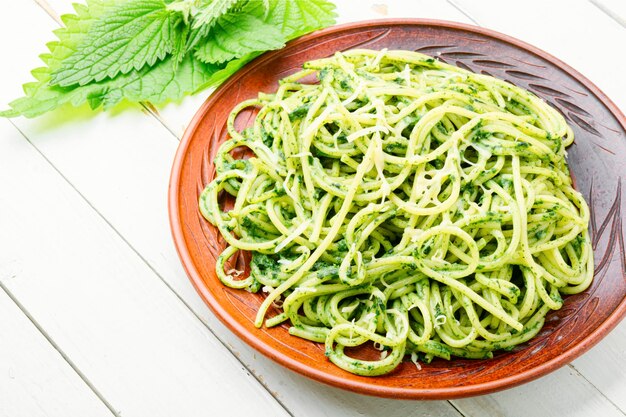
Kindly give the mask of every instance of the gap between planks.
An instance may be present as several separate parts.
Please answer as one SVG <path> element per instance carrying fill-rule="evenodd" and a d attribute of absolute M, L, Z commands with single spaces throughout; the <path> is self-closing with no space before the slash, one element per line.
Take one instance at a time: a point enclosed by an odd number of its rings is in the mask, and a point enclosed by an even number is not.
<path fill-rule="evenodd" d="M 270 387 L 240 357 L 238 353 L 210 327 L 167 281 L 151 264 L 113 225 L 46 156 L 19 128 L 16 124 L 10 121 L 30 145 L 89 206 L 137 256 L 176 297 L 202 324 L 241 365 L 286 412 L 290 416 L 295 416 L 292 412 Z M 106 400 L 86 377 L 62 351 L 49 335 L 36 322 L 32 317 L 2 284 L 2 287 L 43 335 L 85 382 L 90 388 L 117 417 L 119 416 Z M 153 117 L 179 142 L 180 138 L 167 124 L 160 116 L 157 109 L 150 103 L 141 102 L 140 105 L 144 111 Z M 34 0 L 59 26 L 63 26 L 62 20 L 46 0 Z"/>
<path fill-rule="evenodd" d="M 588 379 L 580 372 L 578 370 L 573 364 L 569 363 L 566 365 L 575 372 L 576 375 L 580 377 L 586 381 L 602 396 L 617 410 L 626 417 L 626 413 L 614 402 L 609 398 L 592 382 Z"/>
<path fill-rule="evenodd" d="M 12 121 L 13 126 L 14 126 L 36 151 L 63 179 L 97 214 L 101 218 L 158 278 L 209 331 L 227 350 L 230 354 L 234 356 L 241 365 L 276 401 L 290 416 L 295 416 L 287 406 L 256 372 L 246 364 L 228 343 L 216 334 L 216 333 L 196 312 L 152 265 L 113 225 L 76 187 Z M 178 142 L 181 138 L 174 132 L 160 116 L 157 109 L 151 103 L 140 103 L 146 113 L 152 115 Z M 63 26 L 62 21 L 52 7 L 48 4 L 46 0 L 34 0 L 51 18 L 61 26 Z M 463 413 L 449 400 L 445 401 L 459 414 L 459 417 L 469 417 Z M 47 334 L 43 333 L 43 329 L 38 328 L 51 343 L 54 343 Z M 27 312 L 23 310 L 25 315 L 29 316 Z M 470 20 L 474 21 L 470 16 Z M 93 386 L 89 384 L 90 388 Z"/>
<path fill-rule="evenodd" d="M 49 4 L 46 0 L 34 0 L 35 3 L 39 6 L 60 26 L 64 26 L 62 19 L 60 17 Z"/>
<path fill-rule="evenodd" d="M 481 26 L 466 10 L 459 5 L 457 5 L 454 1 L 450 0 L 446 0 L 449 4 L 465 16 L 477 26 Z M 39 0 L 34 0 L 37 1 Z"/>
<path fill-rule="evenodd" d="M 620 15 L 598 0 L 589 0 L 591 3 L 616 22 L 623 27 L 626 28 L 626 19 Z"/>
<path fill-rule="evenodd" d="M 19 301 L 9 289 L 4 284 L 0 279 L 0 287 L 27 318 L 46 340 L 51 345 L 53 349 L 57 351 L 63 359 L 104 405 L 116 417 L 121 417 L 120 413 L 102 394 L 89 379 L 75 364 L 66 354 L 61 348 L 43 328 L 24 306 Z"/>

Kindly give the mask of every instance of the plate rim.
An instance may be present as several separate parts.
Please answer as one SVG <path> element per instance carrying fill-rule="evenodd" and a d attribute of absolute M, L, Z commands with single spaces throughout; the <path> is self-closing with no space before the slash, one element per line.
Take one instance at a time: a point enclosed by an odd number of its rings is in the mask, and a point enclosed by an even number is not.
<path fill-rule="evenodd" d="M 281 365 L 302 375 L 326 384 L 358 393 L 396 399 L 437 400 L 453 399 L 486 394 L 514 387 L 541 377 L 576 359 L 595 345 L 626 317 L 626 297 L 622 300 L 615 310 L 589 335 L 560 354 L 543 364 L 514 375 L 468 386 L 437 388 L 404 388 L 376 385 L 376 377 L 367 383 L 348 379 L 326 373 L 279 352 L 261 341 L 251 332 L 230 316 L 208 289 L 194 264 L 185 242 L 182 229 L 183 225 L 180 211 L 179 188 L 183 163 L 192 137 L 200 122 L 221 91 L 227 89 L 258 63 L 268 60 L 281 53 L 281 49 L 264 53 L 248 63 L 212 92 L 196 112 L 186 129 L 177 149 L 172 166 L 168 191 L 168 207 L 170 228 L 178 256 L 189 279 L 200 296 L 216 317 L 249 346 Z M 381 26 L 416 26 L 450 28 L 483 35 L 511 44 L 543 58 L 563 70 L 588 88 L 609 111 L 626 132 L 626 117 L 612 100 L 590 80 L 572 67 L 544 50 L 506 34 L 493 30 L 469 24 L 437 19 L 409 18 L 386 18 L 344 23 L 313 32 L 288 42 L 287 46 L 296 45 L 337 32 Z"/>

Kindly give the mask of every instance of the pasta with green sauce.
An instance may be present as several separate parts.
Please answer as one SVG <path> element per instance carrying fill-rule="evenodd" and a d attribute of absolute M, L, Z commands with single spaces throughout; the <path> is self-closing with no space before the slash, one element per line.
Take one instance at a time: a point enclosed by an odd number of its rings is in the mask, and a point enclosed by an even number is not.
<path fill-rule="evenodd" d="M 217 260 L 217 276 L 228 287 L 268 293 L 259 308 L 255 323 L 257 327 L 289 323 L 289 334 L 324 344 L 326 355 L 335 365 L 355 374 L 373 376 L 392 372 L 407 355 L 418 367 L 436 358 L 490 358 L 495 350 L 507 350 L 534 337 L 542 328 L 546 314 L 563 306 L 562 294 L 579 293 L 588 287 L 593 277 L 593 257 L 588 231 L 589 210 L 582 196 L 573 188 L 565 157 L 565 147 L 573 142 L 573 132 L 556 110 L 529 92 L 492 77 L 475 74 L 415 52 L 352 50 L 304 64 L 303 70 L 282 80 L 277 91 L 238 104 L 227 121 L 230 138 L 221 145 L 215 158 L 216 175 L 200 196 L 200 210 L 229 244 Z M 224 266 L 239 251 L 251 251 L 250 274 L 247 278 Z M 381 351 L 380 360 L 364 360 L 349 356 L 350 348 L 372 344 Z M 252 126 L 240 132 L 235 129 L 235 117 L 250 106 L 259 109 Z M 248 159 L 233 158 L 232 150 L 244 147 L 254 154 Z M 234 206 L 227 212 L 222 206 L 223 192 L 234 196 Z M 266 318 L 270 305 L 279 305 L 281 314 Z M 317 82 L 303 82 L 316 75 Z"/>

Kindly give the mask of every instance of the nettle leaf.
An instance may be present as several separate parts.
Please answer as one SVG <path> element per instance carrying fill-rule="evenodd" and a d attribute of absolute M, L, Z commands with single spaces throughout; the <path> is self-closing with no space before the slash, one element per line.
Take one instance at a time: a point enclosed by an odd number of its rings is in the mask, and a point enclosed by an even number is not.
<path fill-rule="evenodd" d="M 280 29 L 281 31 L 289 40 L 318 29 L 329 26 L 335 23 L 336 14 L 335 11 L 335 5 L 329 1 L 323 0 L 276 0 L 269 2 L 271 6 L 267 12 L 264 21 Z M 250 6 L 266 10 L 261 1 L 256 1 L 251 1 Z"/>
<path fill-rule="evenodd" d="M 214 87 L 219 85 L 225 81 L 231 76 L 253 59 L 262 54 L 262 51 L 247 54 L 238 59 L 232 60 L 212 74 L 210 78 L 203 84 L 199 86 L 198 91 L 211 87 Z"/>
<path fill-rule="evenodd" d="M 166 9 L 164 0 L 133 0 L 118 4 L 89 26 L 87 33 L 71 55 L 64 59 L 60 67 L 52 72 L 51 84 L 66 87 L 76 84 L 83 85 L 96 81 L 114 77 L 119 73 L 125 74 L 133 70 L 139 70 L 145 65 L 153 66 L 157 60 L 161 60 L 174 49 L 181 34 L 182 18 L 180 14 Z"/>
<path fill-rule="evenodd" d="M 50 42 L 46 45 L 51 53 L 40 56 L 44 63 L 53 71 L 61 67 L 62 61 L 70 56 L 84 40 L 90 27 L 100 19 L 104 15 L 119 6 L 125 0 L 89 0 L 86 5 L 78 3 L 72 4 L 77 14 L 68 14 L 60 16 L 64 26 L 53 31 L 59 40 Z"/>
<path fill-rule="evenodd" d="M 210 28 L 214 25 L 217 19 L 228 11 L 232 7 L 241 0 L 202 0 L 200 7 L 194 17 L 194 21 L 192 27 L 193 29 L 197 29 L 202 26 Z"/>
<path fill-rule="evenodd" d="M 188 54 L 179 64 L 173 58 L 169 57 L 151 67 L 144 67 L 141 71 L 134 70 L 127 74 L 120 74 L 115 78 L 92 83 L 85 86 L 63 87 L 49 85 L 46 81 L 51 75 L 43 73 L 42 81 L 28 84 L 26 97 L 21 98 L 10 103 L 12 110 L 7 111 L 6 117 L 11 117 L 16 112 L 27 117 L 35 117 L 68 103 L 77 106 L 88 103 L 93 110 L 101 106 L 106 110 L 125 100 L 135 102 L 148 101 L 155 104 L 177 100 L 188 94 L 196 91 L 209 80 L 219 67 L 202 63 Z"/>
<path fill-rule="evenodd" d="M 274 0 L 269 2 L 269 9 L 265 1 L 253 0 L 244 4 L 236 13 L 232 11 L 218 18 L 215 24 L 205 39 L 196 49 L 196 57 L 204 62 L 218 63 L 241 57 L 255 52 L 276 49 L 283 47 L 285 41 L 292 39 L 301 35 L 334 23 L 334 4 L 324 0 Z"/>
<path fill-rule="evenodd" d="M 186 52 L 193 50 L 203 39 L 207 37 L 211 29 L 214 25 L 218 18 L 239 4 L 240 5 L 246 2 L 247 0 L 204 0 L 194 15 L 194 17 L 186 44 L 185 51 Z"/>
<path fill-rule="evenodd" d="M 89 0 L 87 5 L 79 4 L 73 4 L 76 14 L 60 16 L 65 26 L 53 31 L 59 40 L 47 43 L 49 52 L 39 56 L 47 66 L 34 69 L 31 73 L 36 81 L 27 83 L 23 85 L 25 96 L 10 103 L 11 110 L 0 112 L 0 116 L 13 117 L 18 113 L 27 117 L 34 117 L 76 100 L 76 93 L 72 93 L 72 89 L 68 89 L 60 87 L 49 87 L 50 72 L 60 67 L 63 60 L 72 54 L 85 37 L 90 26 L 122 1 Z"/>
<path fill-rule="evenodd" d="M 154 104 L 158 104 L 181 99 L 185 95 L 197 91 L 201 85 L 205 84 L 220 67 L 200 62 L 191 55 L 187 55 L 180 63 L 176 63 L 174 59 L 169 58 L 161 63 L 142 72 L 137 72 L 128 83 L 117 83 L 113 87 L 121 93 L 123 99 L 131 101 L 148 101 Z M 104 106 L 108 108 L 117 103 L 110 100 Z"/>
<path fill-rule="evenodd" d="M 323 0 L 149 0 L 88 0 L 86 5 L 74 4 L 76 14 L 62 16 L 65 27 L 55 30 L 58 40 L 47 44 L 49 52 L 40 55 L 45 66 L 31 71 L 35 81 L 23 85 L 25 96 L 10 103 L 10 109 L 0 113 L 0 117 L 14 117 L 20 115 L 34 117 L 64 105 L 78 106 L 87 103 L 94 109 L 100 107 L 107 109 L 124 100 L 135 102 L 148 101 L 156 104 L 179 99 L 184 95 L 220 84 L 248 62 L 266 50 L 281 47 L 285 41 L 334 22 L 333 5 Z M 188 50 L 189 40 L 205 41 L 200 50 Z"/>
<path fill-rule="evenodd" d="M 47 67 L 37 68 L 31 72 L 37 81 L 24 84 L 25 96 L 10 103 L 11 110 L 0 112 L 0 116 L 13 117 L 19 114 L 29 117 L 35 117 L 66 104 L 78 106 L 87 102 L 94 109 L 101 106 L 107 109 L 123 100 L 136 101 L 150 101 L 156 104 L 171 100 L 178 100 L 185 94 L 197 91 L 201 85 L 205 84 L 220 67 L 205 64 L 188 55 L 180 63 L 170 56 L 151 67 L 146 66 L 140 70 L 132 70 L 126 74 L 81 86 L 77 85 L 66 87 L 50 84 L 51 73 L 55 68 L 59 68 L 67 57 L 72 55 L 86 37 L 89 25 L 111 10 L 111 1 L 91 0 L 87 6 L 75 4 L 76 15 L 61 16 L 66 27 L 54 31 L 59 40 L 48 44 L 49 52 L 41 56 Z"/>
<path fill-rule="evenodd" d="M 261 19 L 265 24 L 279 29 L 283 35 L 285 42 L 309 32 L 334 24 L 336 16 L 334 3 L 324 0 L 249 0 L 251 1 L 239 3 L 243 6 L 237 12 L 249 14 Z M 237 59 L 231 61 L 223 68 L 215 72 L 204 85 L 200 86 L 199 90 L 219 85 L 257 56 L 261 55 L 262 51 L 249 52 Z"/>
<path fill-rule="evenodd" d="M 255 52 L 277 49 L 284 46 L 285 38 L 278 28 L 265 22 L 261 18 L 245 12 L 238 13 L 228 13 L 220 17 L 212 28 L 206 41 L 197 48 L 194 56 L 204 62 L 213 63 L 221 63 Z"/>

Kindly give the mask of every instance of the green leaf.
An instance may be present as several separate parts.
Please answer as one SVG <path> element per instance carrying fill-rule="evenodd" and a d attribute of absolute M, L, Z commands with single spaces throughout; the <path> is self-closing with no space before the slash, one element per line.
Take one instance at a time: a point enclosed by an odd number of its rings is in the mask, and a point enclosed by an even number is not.
<path fill-rule="evenodd" d="M 202 3 L 194 17 L 194 21 L 192 27 L 193 29 L 197 29 L 203 26 L 210 28 L 214 25 L 217 19 L 224 14 L 240 0 L 202 0 Z"/>
<path fill-rule="evenodd" d="M 154 104 L 159 104 L 169 101 L 175 101 L 181 99 L 184 95 L 197 91 L 202 84 L 203 86 L 220 67 L 202 63 L 189 54 L 180 63 L 176 64 L 173 59 L 168 59 L 152 68 L 134 74 L 128 82 L 114 83 L 113 88 L 120 91 L 123 98 L 130 101 L 148 101 Z M 105 108 L 118 103 L 105 103 Z"/>
<path fill-rule="evenodd" d="M 275 49 L 283 47 L 285 41 L 292 39 L 301 35 L 334 23 L 334 4 L 324 0 L 271 0 L 265 1 L 253 0 L 247 2 L 238 10 L 233 10 L 218 18 L 213 27 L 208 34 L 204 42 L 199 42 L 195 56 L 203 62 L 219 63 L 243 56 L 250 53 Z"/>
<path fill-rule="evenodd" d="M 0 111 L 0 117 L 11 118 L 19 116 L 20 114 L 17 110 L 13 109 L 10 109 L 6 110 Z"/>
<path fill-rule="evenodd" d="M 207 40 L 196 49 L 195 56 L 203 62 L 214 63 L 221 63 L 255 52 L 277 49 L 284 46 L 284 36 L 275 26 L 265 23 L 262 19 L 262 15 L 258 17 L 244 11 L 240 13 L 228 13 L 220 17 L 210 32 Z"/>
<path fill-rule="evenodd" d="M 329 1 L 323 0 L 270 0 L 270 7 L 268 12 L 264 21 L 276 27 L 290 40 L 315 30 L 335 24 L 335 5 Z M 262 2 L 256 1 L 250 1 L 251 7 L 264 9 Z"/>
<path fill-rule="evenodd" d="M 62 61 L 71 55 L 84 40 L 90 27 L 103 15 L 117 7 L 125 0 L 87 0 L 87 6 L 79 3 L 73 4 L 76 14 L 70 14 L 62 15 L 61 19 L 66 26 L 53 31 L 59 40 L 47 43 L 50 53 L 41 56 L 44 63 L 53 71 L 61 67 Z"/>
<path fill-rule="evenodd" d="M 210 29 L 206 27 L 201 27 L 197 29 L 189 29 L 188 35 L 186 41 L 184 52 L 185 53 L 192 51 L 208 34 L 210 31 Z"/>
<path fill-rule="evenodd" d="M 41 56 L 46 66 L 31 71 L 36 81 L 24 85 L 25 96 L 10 103 L 11 109 L 0 114 L 5 117 L 13 117 L 19 114 L 29 117 L 35 117 L 67 104 L 78 106 L 87 101 L 93 109 L 102 106 L 109 108 L 123 100 L 136 101 L 150 101 L 156 104 L 171 100 L 178 100 L 185 94 L 198 90 L 220 67 L 202 63 L 189 54 L 178 64 L 175 58 L 168 57 L 151 67 L 147 66 L 138 71 L 133 69 L 128 74 L 119 74 L 113 79 L 109 78 L 82 86 L 77 85 L 66 87 L 49 84 L 51 72 L 60 67 L 65 58 L 71 55 L 86 37 L 90 25 L 117 5 L 109 0 L 90 0 L 87 6 L 75 4 L 76 15 L 67 15 L 61 16 L 66 27 L 54 31 L 59 40 L 48 44 L 49 52 Z"/>
<path fill-rule="evenodd" d="M 211 29 L 217 21 L 219 17 L 235 7 L 236 5 L 240 5 L 246 2 L 248 0 L 217 0 L 213 1 L 207 0 L 203 0 L 201 6 L 194 12 L 194 17 L 186 44 L 185 53 L 194 49 L 203 39 L 207 37 Z"/>
<path fill-rule="evenodd" d="M 194 16 L 194 21 L 192 27 L 193 29 L 197 29 L 201 26 L 205 26 L 209 28 L 214 25 L 217 18 L 224 14 L 240 0 L 202 0 L 202 5 L 198 7 L 198 11 Z"/>
<path fill-rule="evenodd" d="M 87 33 L 71 55 L 64 59 L 60 67 L 53 72 L 50 83 L 64 87 L 76 84 L 83 85 L 108 78 L 113 78 L 119 73 L 125 74 L 133 70 L 139 70 L 145 65 L 154 65 L 157 60 L 161 60 L 177 46 L 180 34 L 179 23 L 183 23 L 179 13 L 167 10 L 163 0 L 133 0 L 118 4 L 89 26 Z"/>
<path fill-rule="evenodd" d="M 190 29 L 188 25 L 185 25 L 182 30 L 172 53 L 176 62 L 180 62 L 188 52 L 186 49 L 186 44 Z"/>
<path fill-rule="evenodd" d="M 26 96 L 10 103 L 12 110 L 6 111 L 8 117 L 14 116 L 18 113 L 27 117 L 35 117 L 66 104 L 70 103 L 74 106 L 78 106 L 86 102 L 94 109 L 103 106 L 106 110 L 125 100 L 134 102 L 147 101 L 157 104 L 180 99 L 185 95 L 198 90 L 201 85 L 205 84 L 219 68 L 205 64 L 188 55 L 182 62 L 176 63 L 174 59 L 169 57 L 151 67 L 145 67 L 139 71 L 134 70 L 127 74 L 120 74 L 115 78 L 92 83 L 85 86 L 61 87 L 48 85 L 49 74 L 44 74 L 44 78 L 38 82 L 29 84 L 27 88 L 28 92 Z"/>
<path fill-rule="evenodd" d="M 214 87 L 219 85 L 225 81 L 231 76 L 253 59 L 262 54 L 262 52 L 255 52 L 246 55 L 238 59 L 233 60 L 229 62 L 222 68 L 213 73 L 209 79 L 203 84 L 199 86 L 198 91 L 211 87 Z"/>
<path fill-rule="evenodd" d="M 87 5 L 79 4 L 73 4 L 76 14 L 60 16 L 65 26 L 53 31 L 59 40 L 47 43 L 49 52 L 39 56 L 47 66 L 34 69 L 31 73 L 37 81 L 24 84 L 23 89 L 26 96 L 15 100 L 9 104 L 13 108 L 2 113 L 4 117 L 14 117 L 17 113 L 29 117 L 35 117 L 70 102 L 74 99 L 75 94 L 68 94 L 72 90 L 59 87 L 48 87 L 51 71 L 60 67 L 63 60 L 72 54 L 85 37 L 90 26 L 102 16 L 118 5 L 122 0 L 115 1 L 99 0 L 88 0 Z"/>
<path fill-rule="evenodd" d="M 263 16 L 262 20 L 267 24 L 278 28 L 286 40 L 290 40 L 307 33 L 335 23 L 335 5 L 329 1 L 321 0 L 269 0 L 269 11 L 266 1 L 250 0 L 242 7 L 241 11 L 254 16 Z M 215 72 L 206 83 L 200 86 L 199 90 L 219 85 L 257 56 L 261 55 L 260 51 L 251 53 L 231 61 L 222 69 Z"/>
<path fill-rule="evenodd" d="M 149 101 L 156 104 L 179 99 L 184 95 L 221 83 L 264 50 L 279 47 L 286 40 L 333 23 L 333 5 L 324 0 L 213 0 L 175 0 L 190 4 L 191 21 L 184 26 L 184 6 L 168 8 L 164 3 L 174 4 L 168 0 L 88 0 L 86 5 L 75 4 L 76 15 L 62 15 L 65 27 L 54 31 L 59 40 L 47 44 L 49 52 L 40 56 L 46 66 L 31 71 L 35 81 L 23 85 L 25 96 L 10 103 L 11 109 L 0 112 L 1 117 L 14 117 L 18 115 L 33 117 L 67 104 L 77 106 L 86 102 L 93 108 L 109 108 L 124 100 L 136 102 Z M 134 45 L 119 56 L 116 63 L 111 63 L 103 72 L 86 73 L 93 78 L 82 86 L 79 80 L 71 84 L 55 85 L 50 82 L 74 63 L 72 69 L 79 71 L 94 67 L 97 63 L 93 57 L 85 57 L 86 66 L 75 58 L 90 42 L 95 42 L 93 33 L 110 16 L 119 16 L 120 10 L 135 7 L 140 3 L 147 7 L 135 14 L 140 25 L 128 21 L 128 28 L 145 28 L 139 31 L 138 40 L 124 37 L 120 25 L 117 39 Z M 221 4 L 224 12 L 230 13 L 223 20 L 229 27 L 215 26 L 216 36 L 211 40 L 220 48 L 205 55 L 216 60 L 229 59 L 227 63 L 220 65 L 203 63 L 194 56 L 195 51 L 186 52 L 196 14 L 204 9 L 193 9 L 198 3 L 215 8 Z M 177 28 L 170 47 L 163 42 L 173 31 L 167 32 L 165 26 L 159 26 L 154 22 L 163 22 L 165 15 Z M 220 18 L 218 12 L 214 13 L 217 18 L 207 19 L 211 14 L 206 9 L 204 15 L 207 23 L 200 27 L 209 28 L 208 34 Z M 250 30 L 246 39 L 241 38 L 246 29 Z M 144 37 L 146 33 L 154 33 L 154 38 Z M 117 64 L 118 70 L 109 70 Z M 84 74 L 74 75 L 81 79 Z M 148 14 L 154 19 L 147 19 Z"/>

